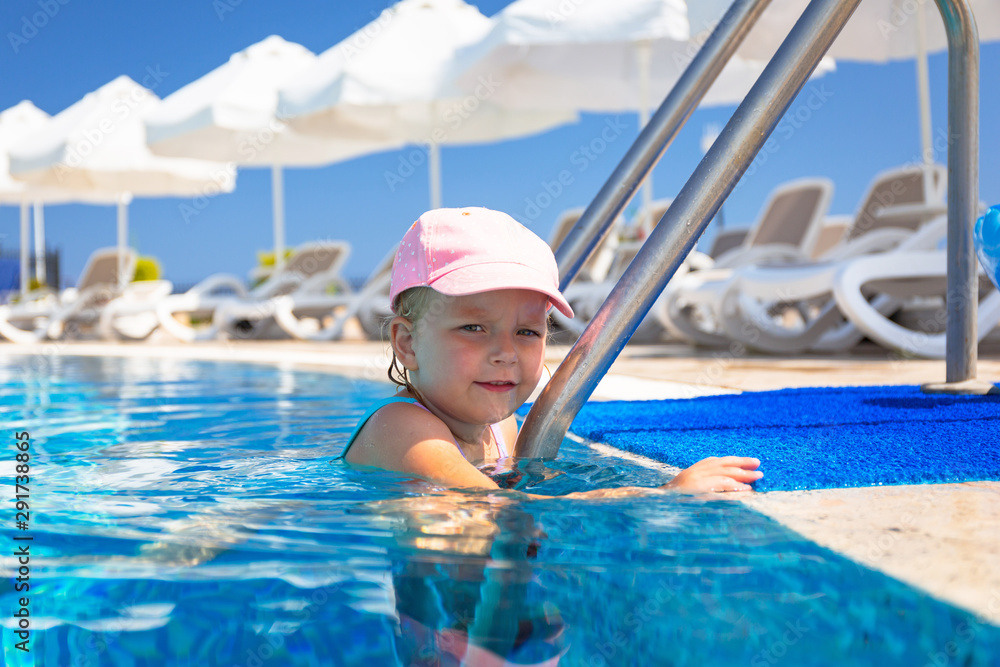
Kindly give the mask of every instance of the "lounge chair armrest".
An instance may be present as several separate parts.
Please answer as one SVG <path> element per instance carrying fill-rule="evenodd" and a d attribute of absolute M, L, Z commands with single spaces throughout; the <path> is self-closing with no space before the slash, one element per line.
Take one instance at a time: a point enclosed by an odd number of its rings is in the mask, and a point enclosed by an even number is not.
<path fill-rule="evenodd" d="M 715 265 L 715 261 L 708 254 L 700 252 L 696 250 L 692 250 L 687 257 L 686 260 L 689 270 L 695 271 L 698 270 L 707 270 L 713 268 Z"/>
<path fill-rule="evenodd" d="M 764 267 L 758 266 L 743 267 L 735 271 L 735 277 L 732 286 L 748 297 L 771 302 L 793 302 L 810 299 L 830 292 L 833 278 L 841 264 L 833 262 L 821 262 L 798 265 Z"/>
<path fill-rule="evenodd" d="M 931 219 L 947 213 L 947 205 L 943 202 L 938 203 L 931 203 L 895 205 L 881 209 L 875 215 L 880 225 L 890 223 L 897 219 L 910 223 L 916 218 L 922 218 L 925 222 Z"/>
<path fill-rule="evenodd" d="M 187 293 L 202 296 L 206 296 L 219 291 L 230 291 L 234 292 L 236 296 L 243 297 L 247 296 L 247 290 L 242 280 L 235 275 L 222 273 L 218 274 L 214 274 L 204 279 L 191 288 Z"/>
<path fill-rule="evenodd" d="M 65 304 L 70 304 L 77 300 L 79 296 L 79 290 L 74 287 L 68 287 L 61 291 L 58 295 L 60 303 Z"/>
<path fill-rule="evenodd" d="M 948 225 L 947 214 L 944 214 L 926 223 L 907 238 L 899 245 L 898 249 L 908 251 L 923 251 L 944 249 Z"/>
<path fill-rule="evenodd" d="M 48 299 L 54 296 L 58 298 L 58 292 L 52 288 L 47 286 L 43 286 L 30 290 L 25 295 L 15 294 L 19 303 L 25 303 L 33 301 Z"/>
<path fill-rule="evenodd" d="M 890 228 L 872 230 L 859 237 L 842 244 L 832 249 L 822 257 L 824 261 L 836 261 L 890 250 L 896 247 L 912 236 L 913 232 L 902 228 Z"/>
<path fill-rule="evenodd" d="M 338 288 L 338 293 L 345 296 L 355 293 L 353 289 L 344 278 L 337 273 L 332 274 L 328 273 L 323 273 L 311 277 L 302 282 L 296 290 L 296 292 L 310 294 L 321 294 L 325 293 L 328 287 L 333 286 Z"/>
<path fill-rule="evenodd" d="M 249 296 L 256 300 L 264 300 L 291 293 L 300 287 L 303 281 L 302 275 L 294 272 L 281 272 L 274 275 L 250 291 Z"/>
<path fill-rule="evenodd" d="M 740 248 L 729 251 L 716 258 L 714 264 L 714 268 L 731 268 L 741 266 L 771 264 L 808 261 L 810 259 L 796 247 L 784 244 L 768 244 L 757 247 Z"/>
<path fill-rule="evenodd" d="M 173 283 L 168 280 L 158 279 L 160 280 L 148 280 L 129 283 L 125 288 L 119 299 L 123 301 L 134 302 L 144 302 L 151 303 L 170 295 L 173 289 Z"/>
<path fill-rule="evenodd" d="M 854 217 L 846 214 L 839 214 L 835 215 L 824 216 L 822 227 L 840 227 L 850 229 L 854 222 Z"/>

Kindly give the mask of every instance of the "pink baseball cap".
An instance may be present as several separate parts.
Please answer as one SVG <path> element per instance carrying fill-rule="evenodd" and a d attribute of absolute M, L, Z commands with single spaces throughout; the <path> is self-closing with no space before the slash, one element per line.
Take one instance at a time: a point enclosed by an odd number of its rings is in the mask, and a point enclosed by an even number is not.
<path fill-rule="evenodd" d="M 391 302 L 395 309 L 397 296 L 411 287 L 425 286 L 445 295 L 461 296 L 503 289 L 526 289 L 546 294 L 551 304 L 568 317 L 573 317 L 573 310 L 558 289 L 558 268 L 551 249 L 542 239 L 505 213 L 478 207 L 456 209 L 436 209 L 425 213 L 411 226 L 402 239 L 393 264 L 390 293 Z"/>

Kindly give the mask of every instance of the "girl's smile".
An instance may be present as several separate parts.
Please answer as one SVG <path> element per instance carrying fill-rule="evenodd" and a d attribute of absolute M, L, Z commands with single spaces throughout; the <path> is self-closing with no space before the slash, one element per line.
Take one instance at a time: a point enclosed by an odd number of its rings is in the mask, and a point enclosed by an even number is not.
<path fill-rule="evenodd" d="M 475 384 L 488 391 L 497 392 L 502 392 L 513 391 L 517 385 L 512 382 L 476 382 Z"/>

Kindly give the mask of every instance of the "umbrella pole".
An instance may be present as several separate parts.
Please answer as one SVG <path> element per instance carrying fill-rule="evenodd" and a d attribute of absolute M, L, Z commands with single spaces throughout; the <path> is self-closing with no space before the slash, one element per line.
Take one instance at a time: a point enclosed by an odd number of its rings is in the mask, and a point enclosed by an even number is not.
<path fill-rule="evenodd" d="M 117 205 L 117 236 L 118 258 L 118 288 L 123 291 L 129 281 L 126 275 L 126 266 L 128 223 L 128 206 L 130 199 L 129 194 L 122 194 Z"/>
<path fill-rule="evenodd" d="M 272 204 L 275 260 L 274 265 L 275 274 L 284 268 L 285 260 L 285 240 L 283 186 L 283 174 L 281 165 L 272 165 Z"/>
<path fill-rule="evenodd" d="M 928 60 L 926 48 L 926 15 L 922 7 L 916 14 L 917 22 L 917 52 L 916 61 L 919 107 L 921 128 L 921 144 L 923 163 L 927 165 L 933 164 L 934 158 L 932 132 Z"/>
<path fill-rule="evenodd" d="M 639 132 L 649 123 L 650 112 L 650 91 L 651 45 L 649 40 L 643 40 L 636 44 L 636 53 L 639 77 L 639 97 L 638 101 L 639 119 Z M 642 188 L 640 225 L 640 229 L 643 237 L 647 236 L 655 223 L 651 218 L 654 195 L 653 190 L 653 169 L 651 168 Z"/>
<path fill-rule="evenodd" d="M 42 285 L 47 284 L 47 270 L 45 260 L 44 208 L 40 202 L 34 202 L 33 207 L 34 233 L 35 265 L 35 273 L 37 281 Z"/>
<path fill-rule="evenodd" d="M 441 182 L 440 151 L 440 145 L 435 142 L 431 142 L 428 146 L 428 160 L 430 191 L 430 199 L 431 209 L 437 209 L 442 207 Z"/>
<path fill-rule="evenodd" d="M 917 52 L 915 61 L 916 65 L 918 96 L 918 104 L 920 119 L 921 145 L 922 160 L 925 168 L 923 176 L 924 184 L 925 201 L 929 201 L 934 189 L 930 166 L 934 163 L 934 152 L 933 145 L 928 59 L 926 47 L 926 14 L 924 8 L 920 7 L 916 13 L 916 42 Z"/>
<path fill-rule="evenodd" d="M 29 238 L 29 214 L 27 202 L 22 200 L 20 211 L 20 290 L 21 296 L 25 296 L 29 290 L 30 275 L 29 272 L 29 250 L 28 246 Z"/>

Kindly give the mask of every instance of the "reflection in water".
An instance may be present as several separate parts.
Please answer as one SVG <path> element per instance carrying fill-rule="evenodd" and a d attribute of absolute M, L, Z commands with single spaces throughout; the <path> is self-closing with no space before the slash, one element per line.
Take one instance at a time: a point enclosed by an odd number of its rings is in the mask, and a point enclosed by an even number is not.
<path fill-rule="evenodd" d="M 392 564 L 392 578 L 398 624 L 394 646 L 396 659 L 401 666 L 466 665 L 556 665 L 568 647 L 564 621 L 557 606 L 545 600 L 544 592 L 533 580 L 533 567 L 543 535 L 518 501 L 496 495 L 438 494 L 408 501 L 400 508 L 401 524 L 397 534 L 398 550 Z"/>

